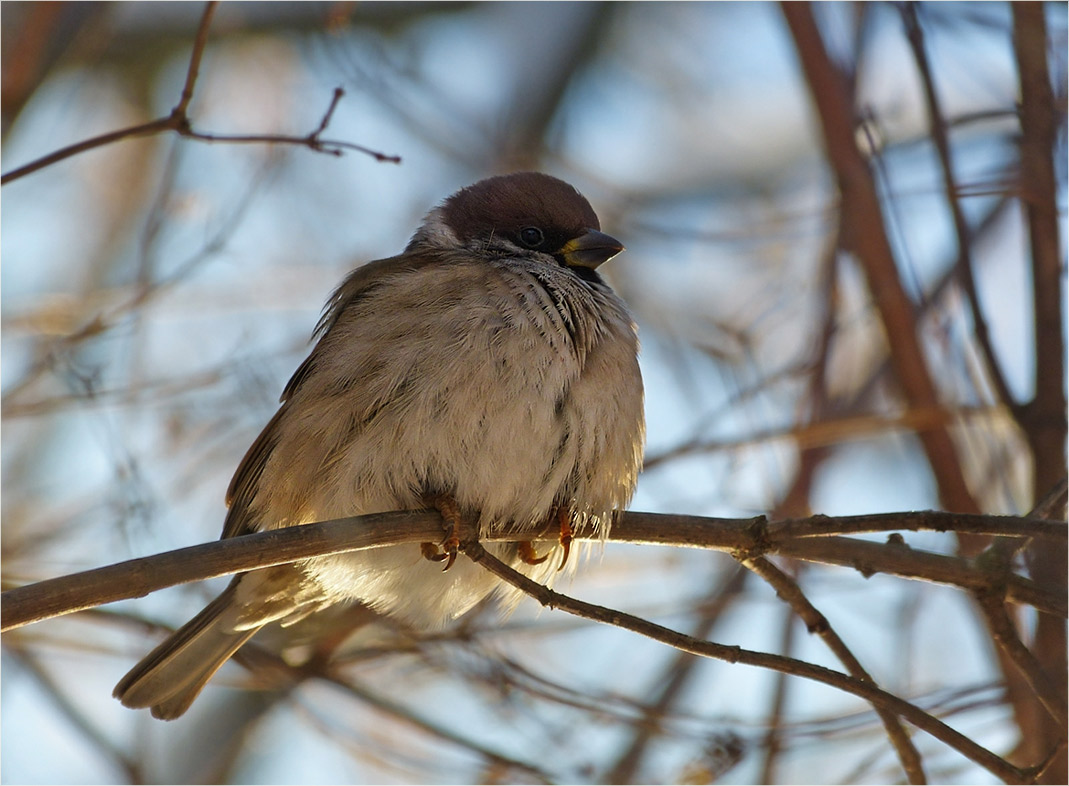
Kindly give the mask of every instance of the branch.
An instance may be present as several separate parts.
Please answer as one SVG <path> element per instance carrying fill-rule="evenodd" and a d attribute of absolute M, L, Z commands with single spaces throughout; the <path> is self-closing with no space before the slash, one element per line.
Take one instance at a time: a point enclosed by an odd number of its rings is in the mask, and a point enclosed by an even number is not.
<path fill-rule="evenodd" d="M 311 150 L 336 156 L 342 156 L 345 150 L 351 150 L 367 154 L 380 162 L 401 163 L 401 156 L 385 154 L 354 143 L 342 141 L 321 139 L 321 135 L 326 129 L 340 100 L 344 97 L 344 89 L 335 87 L 330 105 L 323 116 L 316 130 L 304 136 L 269 134 L 237 135 L 206 133 L 193 130 L 189 125 L 175 129 L 181 136 L 208 142 L 216 142 L 238 144 L 254 144 L 258 143 L 275 144 L 290 144 L 309 147 Z"/>
<path fill-rule="evenodd" d="M 1066 708 L 1066 697 L 1048 676 L 1040 662 L 1021 640 L 1001 598 L 984 592 L 976 592 L 976 598 L 992 638 L 1005 653 L 1026 681 L 1039 702 L 1058 725 L 1062 739 L 1069 733 L 1069 719 Z"/>
<path fill-rule="evenodd" d="M 898 383 L 910 409 L 930 410 L 939 407 L 940 399 L 919 339 L 914 308 L 903 287 L 883 219 L 883 212 L 869 164 L 857 145 L 854 109 L 841 73 L 827 52 L 809 2 L 782 2 L 779 7 L 792 37 L 821 128 L 826 156 L 837 182 L 843 211 L 844 248 L 855 255 L 888 338 L 888 347 Z M 956 447 L 946 426 L 916 430 L 935 477 L 942 506 L 949 509 L 976 513 L 980 510 L 965 481 Z"/>
<path fill-rule="evenodd" d="M 1064 382 L 1066 373 L 1063 305 L 1065 292 L 1064 251 L 1059 202 L 1060 160 L 1056 162 L 1055 153 L 1062 145 L 1059 128 L 1064 98 L 1053 95 L 1048 55 L 1052 44 L 1045 17 L 1046 7 L 1039 3 L 1010 3 L 1013 23 L 1012 41 L 1020 86 L 1020 180 L 1031 253 L 1034 372 L 1032 398 L 1017 412 L 1033 454 L 1033 497 L 1037 497 L 1054 483 L 1065 467 L 1066 405 Z M 1056 683 L 1059 697 L 1069 693 L 1066 676 L 1067 638 L 1064 622 L 1040 613 L 1036 622 L 1031 648 L 1046 674 Z M 1066 593 L 1067 562 L 1065 550 L 1028 548 L 1025 555 L 1031 574 Z M 1034 730 L 1022 725 L 1025 743 L 1037 751 L 1066 740 L 1064 731 L 1047 725 Z M 1069 780 L 1069 762 L 1063 749 L 1044 777 L 1044 782 L 1061 783 Z"/>
<path fill-rule="evenodd" d="M 936 88 L 925 44 L 923 31 L 918 18 L 918 4 L 912 1 L 898 5 L 924 89 L 931 137 L 938 157 L 942 174 L 945 200 L 950 210 L 958 246 L 958 257 L 955 265 L 971 310 L 974 333 L 989 373 L 997 400 L 1015 412 L 1015 402 L 992 344 L 985 314 L 981 305 L 973 271 L 974 264 L 971 252 L 972 237 L 961 204 L 961 190 L 954 175 L 946 122 Z"/>
<path fill-rule="evenodd" d="M 796 675 L 829 685 L 861 698 L 884 710 L 901 717 L 945 743 L 1008 783 L 1025 781 L 1029 774 L 1006 761 L 912 704 L 878 688 L 870 682 L 852 678 L 833 670 L 795 659 L 696 639 L 632 615 L 581 601 L 551 590 L 519 573 L 489 554 L 477 542 L 463 545 L 467 556 L 507 583 L 521 590 L 545 607 L 562 610 L 580 617 L 626 629 L 681 650 L 705 657 L 764 668 Z"/>
<path fill-rule="evenodd" d="M 1059 202 L 1054 152 L 1058 144 L 1058 109 L 1052 92 L 1048 67 L 1048 39 L 1043 4 L 1011 4 L 1013 19 L 1013 45 L 1020 79 L 1021 169 L 1020 179 L 1032 257 L 1033 311 L 1035 343 L 1034 395 L 1025 418 L 1029 438 L 1035 448 L 1035 431 L 1045 431 L 1053 445 L 1052 452 L 1036 455 L 1061 455 L 1065 430 L 1064 361 L 1065 351 L 1061 304 L 1064 292 L 1062 244 L 1059 229 Z"/>
<path fill-rule="evenodd" d="M 170 130 L 183 137 L 209 142 L 240 144 L 260 143 L 273 144 L 290 144 L 307 147 L 313 151 L 340 156 L 347 150 L 354 150 L 368 155 L 380 162 L 401 163 L 401 158 L 396 155 L 389 155 L 349 142 L 320 139 L 345 91 L 336 87 L 332 100 L 317 128 L 306 136 L 276 135 L 228 135 L 207 133 L 194 130 L 188 114 L 188 107 L 192 100 L 211 21 L 218 1 L 207 2 L 195 37 L 185 80 L 179 100 L 168 115 L 145 123 L 110 132 L 64 147 L 5 174 L 0 177 L 1 186 L 78 154 L 126 139 L 153 135 Z"/>
<path fill-rule="evenodd" d="M 819 635 L 828 647 L 843 665 L 850 676 L 862 682 L 876 685 L 875 681 L 832 627 L 827 619 L 808 599 L 794 580 L 765 557 L 752 558 L 743 556 L 741 561 L 744 566 L 759 576 L 775 589 L 777 596 L 789 604 L 806 625 L 809 633 Z M 884 726 L 911 785 L 927 783 L 920 755 L 896 714 L 874 702 L 874 708 Z"/>
<path fill-rule="evenodd" d="M 867 532 L 918 529 L 1045 537 L 1060 541 L 1063 549 L 1067 530 L 1063 523 L 1014 517 L 986 517 L 930 512 L 835 518 L 815 517 L 809 538 L 802 518 L 769 524 L 763 519 L 716 519 L 703 517 L 630 512 L 619 514 L 607 539 L 618 542 L 704 548 L 748 555 L 775 554 L 856 568 L 866 576 L 879 572 L 959 586 L 972 591 L 998 589 L 1008 599 L 1066 617 L 1068 612 L 1066 598 L 1020 575 L 992 573 L 968 560 L 912 549 L 901 542 L 881 543 L 828 536 L 839 521 L 842 529 Z M 211 542 L 10 589 L 0 594 L 0 631 L 10 630 L 30 623 L 116 601 L 141 597 L 162 588 L 346 551 L 442 539 L 441 517 L 434 511 L 408 511 L 359 516 L 268 531 Z M 484 537 L 485 542 L 545 539 L 545 529 L 529 528 Z M 579 532 L 575 537 L 592 539 L 592 534 Z"/>
<path fill-rule="evenodd" d="M 660 676 L 649 680 L 651 696 L 640 708 L 641 716 L 631 727 L 631 735 L 620 744 L 620 752 L 614 764 L 596 779 L 598 783 L 617 784 L 634 783 L 644 759 L 650 754 L 653 742 L 659 736 L 664 734 L 664 725 L 675 703 L 686 696 L 697 664 L 702 663 L 701 659 L 693 654 L 680 651 L 666 664 Z M 701 606 L 702 610 L 691 635 L 700 639 L 709 638 L 718 622 L 724 618 L 725 614 L 741 596 L 747 574 L 745 570 L 737 568 L 724 578 L 719 576 Z"/>
<path fill-rule="evenodd" d="M 314 556 L 323 556 L 345 551 L 405 543 L 441 540 L 443 532 L 440 516 L 431 510 L 356 517 L 274 530 L 197 545 L 7 590 L 0 595 L 0 631 L 6 631 L 26 624 L 120 600 L 141 597 L 163 588 L 285 563 Z"/>

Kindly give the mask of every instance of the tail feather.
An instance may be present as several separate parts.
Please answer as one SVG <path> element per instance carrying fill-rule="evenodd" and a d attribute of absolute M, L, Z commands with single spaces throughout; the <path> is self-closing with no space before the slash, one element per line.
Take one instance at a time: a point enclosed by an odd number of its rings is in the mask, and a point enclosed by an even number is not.
<path fill-rule="evenodd" d="M 171 721 L 183 714 L 216 671 L 258 630 L 259 626 L 238 630 L 231 625 L 235 609 L 236 578 L 227 589 L 195 617 L 155 648 L 120 680 L 112 694 L 125 706 L 133 708 L 151 707 L 153 717 Z"/>

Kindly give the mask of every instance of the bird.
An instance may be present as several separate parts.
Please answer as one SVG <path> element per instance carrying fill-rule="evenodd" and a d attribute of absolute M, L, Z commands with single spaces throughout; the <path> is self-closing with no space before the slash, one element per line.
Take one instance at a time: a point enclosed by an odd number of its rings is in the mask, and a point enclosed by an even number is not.
<path fill-rule="evenodd" d="M 279 408 L 242 458 L 227 490 L 223 538 L 342 517 L 419 508 L 437 508 L 451 528 L 442 544 L 405 544 L 313 558 L 238 574 L 218 597 L 149 653 L 118 682 L 113 695 L 129 708 L 149 708 L 156 719 L 172 720 L 184 714 L 217 670 L 260 629 L 274 622 L 286 627 L 337 604 L 360 603 L 415 630 L 436 631 L 495 593 L 507 611 L 523 596 L 471 560 L 456 560 L 458 523 L 467 522 L 481 536 L 544 523 L 560 526 L 559 542 L 547 545 L 563 566 L 574 530 L 606 535 L 614 513 L 630 503 L 641 467 L 645 434 L 637 326 L 627 306 L 598 273 L 599 266 L 625 249 L 619 241 L 602 231 L 596 213 L 583 195 L 563 180 L 534 171 L 488 177 L 456 192 L 429 212 L 401 254 L 355 267 L 331 295 L 313 334 L 314 346 L 284 388 Z M 488 542 L 485 549 L 538 581 L 551 580 L 558 560 L 537 556 L 531 542 Z"/>

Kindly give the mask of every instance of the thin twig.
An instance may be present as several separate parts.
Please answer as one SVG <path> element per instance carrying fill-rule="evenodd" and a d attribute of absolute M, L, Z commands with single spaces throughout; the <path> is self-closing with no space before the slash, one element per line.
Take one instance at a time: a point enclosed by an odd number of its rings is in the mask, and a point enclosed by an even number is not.
<path fill-rule="evenodd" d="M 763 745 L 764 753 L 757 783 L 768 784 L 779 782 L 776 773 L 780 756 L 783 751 L 786 736 L 784 726 L 784 715 L 786 707 L 787 693 L 790 683 L 787 673 L 778 672 L 775 676 L 772 692 L 770 708 L 765 723 L 766 728 Z M 794 652 L 796 621 L 793 612 L 785 606 L 782 633 L 777 651 L 789 657 Z"/>
<path fill-rule="evenodd" d="M 1069 734 L 1069 716 L 1066 709 L 1066 698 L 1050 678 L 1031 650 L 1022 642 L 1010 617 L 1007 613 L 1003 599 L 992 593 L 978 592 L 974 594 L 992 638 L 1005 653 L 1032 690 L 1036 698 L 1060 727 L 1062 736 Z"/>
<path fill-rule="evenodd" d="M 171 117 L 164 117 L 142 124 L 110 132 L 64 147 L 5 174 L 0 177 L 0 185 L 4 185 L 58 162 L 83 152 L 107 145 L 120 140 L 155 134 L 173 128 Z"/>
<path fill-rule="evenodd" d="M 218 0 L 210 0 L 206 4 L 196 33 L 185 80 L 178 104 L 172 109 L 172 114 L 185 118 L 189 104 L 192 100 L 196 81 L 199 75 L 200 65 L 207 42 L 211 22 L 218 4 Z"/>
<path fill-rule="evenodd" d="M 1010 574 L 1009 558 L 1005 550 L 990 548 L 983 555 L 981 566 L 993 574 L 992 590 L 976 590 L 973 595 L 994 641 L 1025 680 L 1039 702 L 1063 730 L 1059 732 L 1064 738 L 1069 732 L 1069 714 L 1066 710 L 1066 693 L 1054 683 L 1032 651 L 1025 646 L 1006 609 L 1006 604 L 997 587 L 998 578 Z"/>
<path fill-rule="evenodd" d="M 1029 513 L 1029 517 L 1054 520 L 1060 519 L 1065 515 L 1067 502 L 1069 495 L 1069 477 L 1064 477 L 1040 499 Z"/>
<path fill-rule="evenodd" d="M 340 87 L 335 87 L 331 102 L 320 123 L 316 130 L 309 136 L 313 139 L 318 139 L 320 135 L 325 131 L 331 120 L 336 109 L 344 95 L 344 90 Z"/>
<path fill-rule="evenodd" d="M 880 573 L 935 582 L 975 590 L 981 590 L 992 586 L 992 577 L 970 560 L 922 551 L 896 539 L 887 543 L 877 543 L 846 538 L 799 538 L 778 543 L 775 549 L 768 552 L 804 560 L 853 568 L 866 577 Z M 1069 603 L 1063 594 L 1031 580 L 1013 574 L 1004 579 L 1005 599 L 1031 606 L 1064 618 L 1069 610 Z"/>
<path fill-rule="evenodd" d="M 580 617 L 626 629 L 684 651 L 711 658 L 789 673 L 829 685 L 861 698 L 905 719 L 948 745 L 1006 782 L 1020 782 L 1024 776 L 1022 771 L 1008 762 L 914 705 L 867 682 L 853 678 L 839 672 L 795 659 L 696 639 L 624 612 L 584 602 L 549 589 L 514 570 L 488 553 L 477 542 L 462 545 L 466 555 L 499 578 L 533 598 L 545 607 L 561 610 Z"/>
<path fill-rule="evenodd" d="M 239 135 L 214 134 L 194 130 L 188 112 L 195 88 L 212 18 L 218 1 L 207 2 L 195 37 L 185 80 L 179 100 L 168 115 L 145 123 L 110 132 L 61 148 L 0 176 L 0 185 L 4 185 L 83 152 L 105 146 L 124 139 L 147 136 L 170 131 L 187 138 L 209 142 L 240 144 L 289 144 L 307 147 L 313 151 L 339 156 L 350 150 L 366 154 L 380 162 L 401 163 L 400 156 L 387 154 L 350 142 L 321 139 L 321 134 L 325 131 L 344 92 L 336 87 L 331 102 L 315 130 L 304 136 L 267 134 Z"/>
<path fill-rule="evenodd" d="M 786 602 L 805 623 L 810 634 L 818 634 L 852 677 L 867 683 L 876 684 L 871 676 L 841 638 L 831 626 L 827 619 L 808 599 L 794 580 L 770 561 L 762 556 L 750 557 L 741 553 L 740 560 L 744 566 L 759 576 L 775 589 L 777 596 Z M 922 761 L 919 753 L 896 715 L 875 703 L 874 708 L 881 720 L 893 745 L 910 784 L 927 783 Z"/>
<path fill-rule="evenodd" d="M 601 778 L 601 782 L 613 784 L 634 783 L 643 759 L 657 736 L 664 733 L 663 724 L 673 704 L 682 696 L 686 696 L 686 689 L 696 669 L 703 661 L 692 653 L 678 652 L 675 658 L 666 664 L 661 675 L 649 683 L 660 687 L 641 709 L 641 718 L 631 725 L 632 734 L 620 745 L 621 753 Z M 747 575 L 746 571 L 737 566 L 725 577 L 718 577 L 709 594 L 708 602 L 702 604 L 702 613 L 691 634 L 696 638 L 704 639 L 710 636 L 716 624 L 741 596 Z"/>
<path fill-rule="evenodd" d="M 401 156 L 385 154 L 357 144 L 338 140 L 323 140 L 319 138 L 320 129 L 304 136 L 268 134 L 233 135 L 200 132 L 189 129 L 175 129 L 181 136 L 202 141 L 237 144 L 290 144 L 300 146 L 306 146 L 313 151 L 341 157 L 346 149 L 366 154 L 381 162 L 401 163 Z M 335 88 L 335 95 L 344 94 L 341 88 Z M 332 100 L 332 107 L 337 101 Z M 328 115 L 333 110 L 328 108 Z"/>
<path fill-rule="evenodd" d="M 1013 411 L 1015 402 L 991 342 L 984 311 L 981 306 L 973 272 L 970 231 L 961 206 L 959 188 L 954 174 L 946 123 L 936 89 L 925 45 L 923 30 L 918 19 L 917 4 L 912 1 L 900 5 L 907 35 L 923 83 L 929 118 L 929 129 L 939 160 L 943 179 L 945 199 L 950 209 L 958 245 L 958 256 L 955 268 L 958 273 L 972 313 L 973 329 L 992 381 L 997 399 Z"/>

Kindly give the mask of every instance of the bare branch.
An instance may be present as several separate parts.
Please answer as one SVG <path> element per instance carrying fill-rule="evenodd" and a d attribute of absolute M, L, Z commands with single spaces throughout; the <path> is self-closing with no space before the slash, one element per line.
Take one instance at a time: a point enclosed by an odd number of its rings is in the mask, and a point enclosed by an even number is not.
<path fill-rule="evenodd" d="M 431 511 L 406 511 L 354 517 L 268 531 L 193 546 L 7 590 L 0 597 L 0 631 L 119 600 L 141 597 L 162 588 L 335 553 L 392 545 L 440 540 L 443 533 L 439 514 Z M 879 572 L 959 586 L 974 591 L 999 589 L 1007 599 L 1065 616 L 1069 611 L 1065 597 L 1017 574 L 994 573 L 965 559 L 916 550 L 898 541 L 884 544 L 838 537 L 801 537 L 801 519 L 789 523 L 790 538 L 770 534 L 763 517 L 742 520 L 631 512 L 620 514 L 609 535 L 611 541 L 704 548 L 753 555 L 772 553 L 855 568 L 867 576 Z M 1066 526 L 1050 522 L 1024 521 L 1011 517 L 988 517 L 999 534 L 1019 535 L 1022 529 L 1045 532 L 1065 542 Z M 953 530 L 957 520 L 974 527 L 973 517 L 930 512 L 900 514 L 907 528 L 922 526 L 926 529 Z M 544 529 L 534 528 L 485 537 L 486 541 L 530 540 L 547 537 Z M 867 526 L 890 531 L 902 528 L 890 513 L 866 518 Z M 576 532 L 576 538 L 593 538 L 592 533 Z M 833 520 L 817 516 L 818 525 Z M 853 517 L 845 518 L 848 528 Z"/>
<path fill-rule="evenodd" d="M 233 135 L 206 133 L 188 129 L 175 129 L 181 136 L 208 142 L 239 144 L 290 144 L 298 146 L 305 146 L 314 151 L 336 156 L 342 156 L 345 150 L 352 150 L 366 154 L 381 162 L 400 163 L 402 159 L 397 155 L 390 155 L 353 143 L 336 140 L 320 140 L 321 128 L 305 136 L 280 135 L 274 134 Z M 340 88 L 335 88 L 334 97 L 321 125 L 327 121 L 338 100 L 345 92 Z"/>
<path fill-rule="evenodd" d="M 973 271 L 973 262 L 970 248 L 972 239 L 961 203 L 961 191 L 954 174 L 947 125 L 938 96 L 927 52 L 922 28 L 918 16 L 917 3 L 907 2 L 899 6 L 904 22 L 908 41 L 912 49 L 923 84 L 928 113 L 930 132 L 941 165 L 946 203 L 950 209 L 958 245 L 958 258 L 955 266 L 970 306 L 975 335 L 986 364 L 997 400 L 1014 411 L 1015 403 L 990 339 L 986 317 L 981 306 Z"/>
<path fill-rule="evenodd" d="M 660 678 L 654 678 L 650 684 L 657 686 L 656 692 L 642 708 L 642 721 L 633 725 L 633 733 L 620 745 L 621 752 L 614 764 L 606 770 L 598 782 L 615 784 L 634 783 L 643 760 L 654 748 L 652 744 L 659 734 L 663 734 L 664 720 L 675 702 L 685 695 L 695 670 L 695 665 L 703 661 L 691 653 L 677 652 L 675 657 L 668 662 Z M 726 578 L 719 578 L 711 589 L 707 602 L 702 604 L 702 613 L 690 635 L 702 639 L 708 638 L 716 625 L 740 597 L 748 574 L 737 566 Z"/>
<path fill-rule="evenodd" d="M 1051 84 L 1046 8 L 1042 3 L 1011 3 L 1013 29 L 1012 40 L 1020 87 L 1020 180 L 1031 258 L 1034 372 L 1032 398 L 1017 412 L 1032 450 L 1034 466 L 1033 497 L 1038 498 L 1057 482 L 1065 467 L 1066 412 L 1065 381 L 1065 326 L 1062 314 L 1065 291 L 1063 238 L 1061 230 L 1055 151 L 1060 144 L 1058 130 L 1062 99 L 1056 101 Z M 1066 661 L 1069 648 L 1064 621 L 1039 613 L 1031 649 L 1063 696 L 1068 693 Z M 1032 548 L 1025 551 L 1031 574 L 1066 593 L 1067 562 L 1065 550 Z M 1047 724 L 1035 729 L 1021 726 L 1023 739 L 1036 753 L 1065 740 L 1064 731 Z M 1044 783 L 1062 783 L 1069 779 L 1069 760 L 1063 752 L 1044 776 Z"/>
<path fill-rule="evenodd" d="M 820 121 L 827 158 L 837 181 L 844 212 L 844 246 L 856 255 L 887 335 L 895 337 L 888 344 L 898 383 L 911 409 L 927 410 L 939 406 L 939 397 L 918 337 L 915 310 L 902 286 L 891 245 L 885 229 L 882 210 L 869 164 L 856 143 L 853 106 L 842 75 L 828 54 L 809 3 L 782 2 L 780 8 L 789 28 Z M 917 434 L 936 478 L 942 507 L 965 512 L 981 512 L 964 478 L 955 446 L 946 427 L 918 429 Z"/>
<path fill-rule="evenodd" d="M 828 620 L 808 599 L 794 580 L 766 558 L 760 556 L 753 558 L 742 556 L 741 563 L 770 584 L 781 599 L 788 603 L 795 612 L 805 623 L 809 632 L 820 636 L 832 652 L 840 661 L 851 676 L 861 681 L 875 685 L 875 681 L 831 626 Z M 927 783 L 922 761 L 919 753 L 896 715 L 878 704 L 874 704 L 874 709 L 880 717 L 910 783 L 915 784 Z"/>
<path fill-rule="evenodd" d="M 168 116 L 142 124 L 114 131 L 73 144 L 55 151 L 14 170 L 0 176 L 0 185 L 5 185 L 27 175 L 78 154 L 125 139 L 151 135 L 167 130 L 174 130 L 172 117 Z"/>
<path fill-rule="evenodd" d="M 380 162 L 401 163 L 400 156 L 387 154 L 350 142 L 321 139 L 344 92 L 341 88 L 336 88 L 329 106 L 316 129 L 305 136 L 267 134 L 239 135 L 214 134 L 194 130 L 188 114 L 188 107 L 192 100 L 211 20 L 218 2 L 207 2 L 194 42 L 184 86 L 178 102 L 168 115 L 145 123 L 110 132 L 61 148 L 0 176 L 0 186 L 9 183 L 78 154 L 114 143 L 120 140 L 153 135 L 170 130 L 183 137 L 209 142 L 240 144 L 289 144 L 307 147 L 313 151 L 339 156 L 347 149 L 367 154 Z"/>
<path fill-rule="evenodd" d="M 989 593 L 977 592 L 976 597 L 993 639 L 1006 654 L 1025 679 L 1038 700 L 1060 727 L 1060 733 L 1063 738 L 1069 733 L 1069 717 L 1066 710 L 1066 698 L 1048 676 L 1039 661 L 1021 640 L 1001 598 Z"/>
<path fill-rule="evenodd" d="M 775 553 L 805 560 L 854 568 L 866 577 L 879 573 L 924 580 L 978 590 L 1005 583 L 1005 597 L 1015 602 L 1032 606 L 1056 615 L 1066 617 L 1067 605 L 1065 596 L 1054 588 L 1025 579 L 1015 574 L 994 574 L 977 566 L 973 560 L 952 557 L 914 549 L 900 539 L 892 539 L 883 544 L 846 538 L 835 537 L 823 539 L 805 538 L 785 541 L 776 545 Z"/>
<path fill-rule="evenodd" d="M 907 701 L 877 688 L 874 684 L 797 659 L 699 640 L 626 613 L 577 600 L 535 582 L 504 564 L 488 553 L 477 542 L 463 545 L 467 556 L 507 583 L 521 590 L 547 608 L 558 609 L 580 617 L 626 629 L 684 651 L 711 658 L 784 672 L 826 684 L 856 696 L 905 719 L 953 748 L 1006 782 L 1021 782 L 1027 778 L 1026 773 Z"/>
<path fill-rule="evenodd" d="M 211 22 L 218 4 L 218 0 L 210 0 L 206 4 L 196 33 L 185 80 L 178 104 L 174 108 L 171 114 L 183 118 L 187 118 L 187 109 L 193 97 L 196 81 L 199 75 L 200 65 L 206 45 Z"/>

